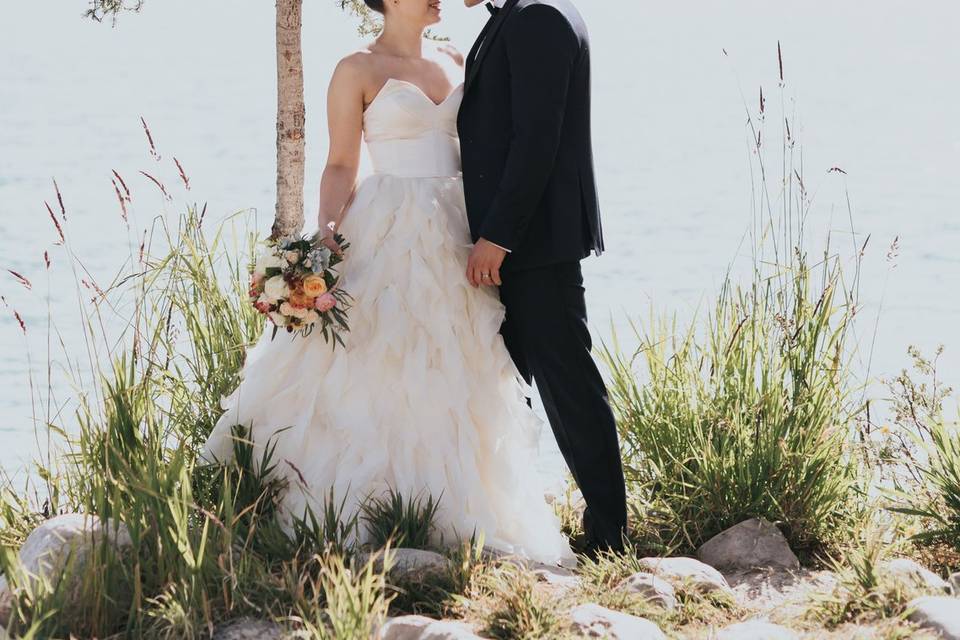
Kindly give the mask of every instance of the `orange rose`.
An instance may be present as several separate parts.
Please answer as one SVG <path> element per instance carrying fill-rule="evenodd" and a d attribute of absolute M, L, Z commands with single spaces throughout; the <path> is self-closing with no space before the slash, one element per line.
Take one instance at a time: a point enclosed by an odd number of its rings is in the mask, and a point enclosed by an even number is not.
<path fill-rule="evenodd" d="M 312 275 L 304 279 L 302 284 L 303 290 L 306 295 L 314 298 L 323 294 L 328 290 L 324 279 L 320 276 Z"/>
<path fill-rule="evenodd" d="M 311 308 L 314 302 L 314 297 L 298 291 L 290 293 L 288 300 L 291 306 L 302 309 Z"/>

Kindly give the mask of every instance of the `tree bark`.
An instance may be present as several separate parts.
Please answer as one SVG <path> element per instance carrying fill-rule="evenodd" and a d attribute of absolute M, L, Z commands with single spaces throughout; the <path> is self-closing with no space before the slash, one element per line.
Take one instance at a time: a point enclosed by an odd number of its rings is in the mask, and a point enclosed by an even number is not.
<path fill-rule="evenodd" d="M 277 87 L 278 91 L 277 134 L 277 190 L 276 215 L 270 237 L 275 238 L 301 233 L 304 223 L 305 125 L 304 79 L 301 40 L 302 34 L 302 0 L 276 0 Z"/>

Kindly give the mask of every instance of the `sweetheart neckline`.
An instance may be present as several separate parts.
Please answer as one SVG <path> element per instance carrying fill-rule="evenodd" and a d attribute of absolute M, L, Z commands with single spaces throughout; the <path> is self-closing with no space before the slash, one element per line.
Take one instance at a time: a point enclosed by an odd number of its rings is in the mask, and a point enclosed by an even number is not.
<path fill-rule="evenodd" d="M 384 83 L 371 101 L 362 113 L 366 114 L 380 98 L 384 93 L 388 85 L 392 82 L 400 83 L 412 87 L 435 108 L 441 108 L 449 102 L 461 87 L 465 85 L 464 81 L 460 83 L 452 89 L 450 93 L 439 103 L 435 102 L 419 85 L 409 81 L 397 78 L 389 77 Z"/>

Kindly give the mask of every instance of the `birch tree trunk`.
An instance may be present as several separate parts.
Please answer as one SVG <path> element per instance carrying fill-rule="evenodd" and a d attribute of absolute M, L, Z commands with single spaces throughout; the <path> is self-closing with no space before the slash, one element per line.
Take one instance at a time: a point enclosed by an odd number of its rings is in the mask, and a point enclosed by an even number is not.
<path fill-rule="evenodd" d="M 305 126 L 304 79 L 301 42 L 302 32 L 302 0 L 276 0 L 276 32 L 278 107 L 277 116 L 277 191 L 276 212 L 271 237 L 276 238 L 301 232 L 304 222 Z"/>

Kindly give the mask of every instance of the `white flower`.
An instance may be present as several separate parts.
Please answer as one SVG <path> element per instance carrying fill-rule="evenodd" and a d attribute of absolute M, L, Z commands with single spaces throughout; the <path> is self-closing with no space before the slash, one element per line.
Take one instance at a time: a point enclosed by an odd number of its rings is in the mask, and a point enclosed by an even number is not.
<path fill-rule="evenodd" d="M 276 304 L 277 300 L 268 296 L 265 294 L 261 294 L 257 300 L 257 303 L 263 304 L 272 305 Z"/>
<path fill-rule="evenodd" d="M 313 324 L 319 322 L 321 316 L 317 312 L 311 309 L 309 310 L 304 318 L 304 324 Z"/>
<path fill-rule="evenodd" d="M 261 255 L 258 259 L 254 268 L 254 273 L 263 276 L 268 268 L 283 268 L 287 265 L 278 256 L 271 252 L 268 252 Z"/>
<path fill-rule="evenodd" d="M 285 258 L 287 262 L 291 265 L 297 263 L 300 259 L 300 252 L 296 250 L 293 250 L 285 252 Z"/>
<path fill-rule="evenodd" d="M 287 322 L 286 318 L 283 314 L 276 312 L 272 312 L 268 314 L 270 318 L 277 326 L 286 326 Z"/>
<path fill-rule="evenodd" d="M 264 287 L 264 294 L 270 298 L 276 300 L 288 298 L 290 292 L 289 288 L 282 276 L 274 276 L 266 281 Z"/>
<path fill-rule="evenodd" d="M 279 310 L 281 314 L 297 318 L 303 320 L 307 315 L 309 310 L 295 307 L 284 301 L 280 306 Z"/>

